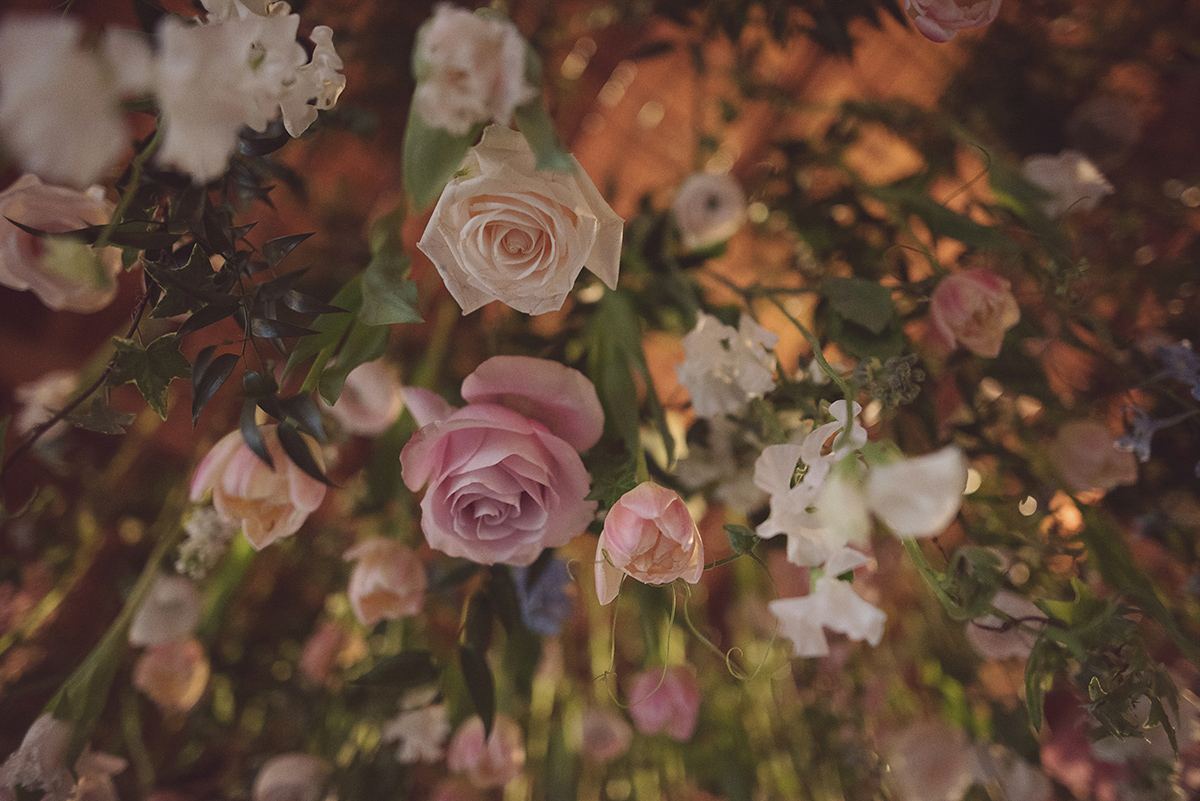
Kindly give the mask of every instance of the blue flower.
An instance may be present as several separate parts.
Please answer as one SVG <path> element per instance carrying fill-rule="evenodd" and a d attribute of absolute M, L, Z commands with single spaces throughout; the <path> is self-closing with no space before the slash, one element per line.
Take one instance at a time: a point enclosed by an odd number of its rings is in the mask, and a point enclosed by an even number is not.
<path fill-rule="evenodd" d="M 1197 414 L 1197 410 L 1191 410 L 1166 418 L 1152 419 L 1144 409 L 1135 405 L 1124 407 L 1128 434 L 1114 443 L 1117 450 L 1132 451 L 1140 462 L 1144 463 L 1149 460 L 1151 451 L 1151 439 L 1158 430 L 1172 426 Z"/>
<path fill-rule="evenodd" d="M 571 581 L 567 565 L 564 561 L 552 557 L 530 585 L 529 580 L 533 567 L 514 567 L 512 572 L 520 606 L 522 620 L 526 627 L 535 633 L 545 636 L 553 636 L 560 633 L 563 623 L 573 612 L 573 600 L 566 590 Z"/>
<path fill-rule="evenodd" d="M 1193 397 L 1200 401 L 1200 355 L 1196 355 L 1188 339 L 1179 342 L 1160 347 L 1156 350 L 1156 354 L 1163 363 L 1165 369 L 1159 374 L 1170 377 L 1190 386 Z"/>

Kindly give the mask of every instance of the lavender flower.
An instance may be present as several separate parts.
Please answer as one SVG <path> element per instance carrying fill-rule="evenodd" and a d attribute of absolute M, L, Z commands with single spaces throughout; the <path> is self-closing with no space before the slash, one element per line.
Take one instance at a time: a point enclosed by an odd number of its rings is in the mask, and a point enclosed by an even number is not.
<path fill-rule="evenodd" d="M 531 567 L 517 567 L 513 569 L 513 577 L 519 599 L 522 621 L 531 631 L 544 636 L 554 636 L 559 634 L 563 623 L 573 612 L 573 602 L 566 590 L 571 581 L 567 565 L 564 561 L 551 557 L 544 569 L 529 582 Z"/>

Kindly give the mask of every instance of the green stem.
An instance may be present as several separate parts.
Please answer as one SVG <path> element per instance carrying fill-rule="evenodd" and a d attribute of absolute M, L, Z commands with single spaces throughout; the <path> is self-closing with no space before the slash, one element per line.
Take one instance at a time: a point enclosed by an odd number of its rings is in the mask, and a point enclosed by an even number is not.
<path fill-rule="evenodd" d="M 139 186 L 145 165 L 156 150 L 161 141 L 163 129 L 161 123 L 156 128 L 151 138 L 143 148 L 135 155 L 130 164 L 130 178 L 109 221 L 93 246 L 98 249 L 108 245 L 111 235 L 122 220 Z"/>

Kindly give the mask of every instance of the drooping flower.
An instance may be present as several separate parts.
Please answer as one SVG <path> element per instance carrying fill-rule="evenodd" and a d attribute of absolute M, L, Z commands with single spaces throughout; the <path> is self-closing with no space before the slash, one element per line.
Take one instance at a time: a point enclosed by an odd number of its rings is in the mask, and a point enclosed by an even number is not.
<path fill-rule="evenodd" d="M 985 269 L 977 268 L 951 275 L 941 281 L 931 295 L 930 316 L 935 336 L 943 346 L 951 349 L 960 344 L 978 355 L 993 359 L 999 355 L 1005 332 L 1020 320 L 1020 311 L 1008 281 Z"/>
<path fill-rule="evenodd" d="M 698 583 L 703 570 L 704 556 L 703 543 L 696 524 L 682 499 L 675 492 L 651 482 L 644 482 L 623 495 L 608 512 L 597 546 L 595 567 L 596 591 L 601 604 L 608 604 L 617 597 L 622 577 L 627 575 L 646 584 L 665 584 L 680 578 L 692 584 Z"/>
<path fill-rule="evenodd" d="M 634 677 L 629 690 L 629 712 L 638 731 L 644 734 L 664 733 L 678 741 L 687 741 L 692 737 L 698 722 L 701 697 L 694 670 L 690 666 L 676 665 L 663 668 L 650 668 L 639 673 Z"/>
<path fill-rule="evenodd" d="M 231 432 L 217 442 L 197 467 L 191 486 L 191 500 L 198 502 L 211 490 L 214 508 L 225 523 L 239 523 L 247 539 L 255 549 L 260 550 L 275 541 L 296 532 L 312 512 L 319 507 L 325 496 L 326 486 L 300 469 L 285 453 L 274 425 L 264 425 L 259 430 L 274 467 L 267 465 L 244 443 L 240 431 Z M 323 461 L 319 450 L 306 438 L 312 456 L 319 467 Z"/>
<path fill-rule="evenodd" d="M 14 391 L 14 396 L 20 407 L 14 416 L 12 425 L 15 432 L 23 436 L 50 419 L 68 404 L 77 389 L 79 377 L 74 371 L 59 370 L 47 373 L 34 381 L 19 385 Z M 52 440 L 62 435 L 70 425 L 64 421 L 60 421 L 50 428 L 45 435 L 46 440 Z"/>
<path fill-rule="evenodd" d="M 673 204 L 673 213 L 682 237 L 683 247 L 688 250 L 702 249 L 729 239 L 742 225 L 746 217 L 747 203 L 745 194 L 738 182 L 728 174 L 696 173 L 687 178 L 677 190 Z"/>
<path fill-rule="evenodd" d="M 465 315 L 496 299 L 526 314 L 541 314 L 560 309 L 585 266 L 612 289 L 617 283 L 623 226 L 577 161 L 573 173 L 536 169 L 533 153 L 523 134 L 494 125 L 485 129 L 481 142 L 470 150 L 458 175 L 446 186 L 417 245 L 433 263 Z"/>
<path fill-rule="evenodd" d="M 186 577 L 162 573 L 156 580 L 144 602 L 135 614 L 128 635 L 130 643 L 136 646 L 155 646 L 189 639 L 194 632 L 201 616 L 202 599 L 196 584 Z"/>
<path fill-rule="evenodd" d="M 394 368 L 382 361 L 377 360 L 359 365 L 348 374 L 336 403 L 327 409 L 345 431 L 351 434 L 366 436 L 378 436 L 388 429 L 400 415 L 404 407 L 400 380 Z"/>
<path fill-rule="evenodd" d="M 507 126 L 511 122 L 515 109 L 536 97 L 538 89 L 526 81 L 526 45 L 515 25 L 507 19 L 477 14 L 442 3 L 435 7 L 434 14 L 419 30 L 414 55 L 414 73 L 419 81 L 414 100 L 417 110 L 427 125 L 444 129 L 455 135 L 466 135 L 475 125 L 492 122 Z"/>
<path fill-rule="evenodd" d="M 323 760 L 307 754 L 297 752 L 278 755 L 268 760 L 257 773 L 252 789 L 252 801 L 320 801 L 332 770 L 331 766 Z"/>
<path fill-rule="evenodd" d="M 112 755 L 85 750 L 74 764 L 74 777 L 65 762 L 66 753 L 72 733 L 71 725 L 46 713 L 38 717 L 27 731 L 18 749 L 9 756 L 0 767 L 0 798 L 7 800 L 17 798 L 16 789 L 21 788 L 30 791 L 42 790 L 43 801 L 119 801 L 110 777 L 124 770 L 127 765 L 126 761 Z"/>
<path fill-rule="evenodd" d="M 885 613 L 859 596 L 848 582 L 838 580 L 836 576 L 868 562 L 868 558 L 851 549 L 843 549 L 829 558 L 824 575 L 817 579 L 808 595 L 772 600 L 767 606 L 779 621 L 781 635 L 792 642 L 794 656 L 804 658 L 828 655 L 829 651 L 824 628 L 841 633 L 856 641 L 865 641 L 874 647 L 881 641 L 886 617 Z"/>
<path fill-rule="evenodd" d="M 85 192 L 45 184 L 34 174 L 25 174 L 0 194 L 0 284 L 14 289 L 32 291 L 48 308 L 84 313 L 98 311 L 113 301 L 118 289 L 115 278 L 121 271 L 121 254 L 118 248 L 94 249 L 82 240 L 66 237 L 40 237 L 19 228 L 15 223 L 51 233 L 60 233 L 109 222 L 113 206 L 105 200 L 103 188 L 93 187 Z"/>
<path fill-rule="evenodd" d="M 1022 173 L 1026 179 L 1043 189 L 1052 196 L 1041 204 L 1042 212 L 1050 218 L 1057 218 L 1073 210 L 1093 210 L 1105 196 L 1113 193 L 1114 189 L 1097 167 L 1083 154 L 1074 150 L 1064 150 L 1056 156 L 1047 154 L 1040 154 L 1027 157 L 1022 164 Z"/>
<path fill-rule="evenodd" d="M 362 541 L 346 552 L 345 559 L 358 561 L 351 575 L 347 593 L 355 616 L 364 626 L 371 626 L 383 620 L 394 620 L 418 614 L 423 604 L 427 581 L 423 563 L 414 551 L 395 540 L 382 537 L 376 537 Z"/>
<path fill-rule="evenodd" d="M 753 398 L 761 397 L 775 388 L 775 358 L 769 350 L 778 342 L 778 337 L 760 326 L 747 315 L 742 315 L 737 329 L 723 324 L 715 317 L 702 313 L 695 328 L 684 337 L 685 361 L 676 368 L 680 383 L 688 389 L 696 414 L 704 418 L 742 412 Z"/>
<path fill-rule="evenodd" d="M 919 32 L 932 41 L 942 43 L 954 38 L 960 29 L 986 26 L 996 19 L 1002 0 L 906 0 L 906 8 Z"/>
<path fill-rule="evenodd" d="M 483 789 L 503 786 L 520 774 L 524 767 L 526 756 L 523 733 L 516 721 L 506 715 L 496 714 L 491 733 L 486 739 L 482 720 L 477 716 L 473 716 L 463 723 L 455 734 L 447 750 L 447 766 L 453 772 L 465 772 L 473 786 Z"/>

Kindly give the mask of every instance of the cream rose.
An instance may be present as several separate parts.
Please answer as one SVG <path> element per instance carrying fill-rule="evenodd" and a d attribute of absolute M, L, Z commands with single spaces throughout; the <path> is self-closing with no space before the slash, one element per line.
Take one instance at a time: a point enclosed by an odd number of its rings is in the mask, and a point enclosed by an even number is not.
<path fill-rule="evenodd" d="M 535 169 L 535 158 L 523 135 L 499 126 L 489 126 L 464 161 L 462 175 L 445 187 L 418 246 L 432 261 L 465 315 L 496 299 L 527 314 L 540 314 L 560 309 L 585 265 L 611 288 L 615 288 L 618 276 L 623 220 L 611 210 L 581 166 L 571 173 Z"/>

